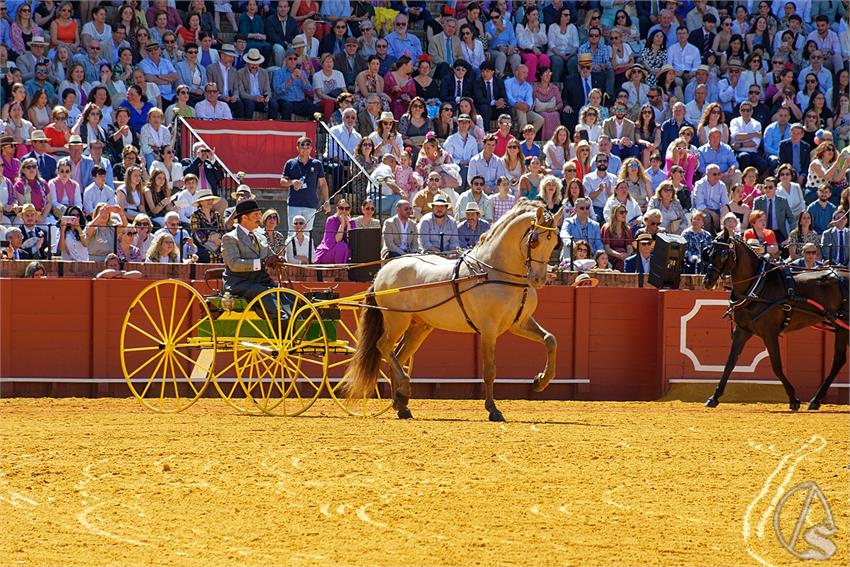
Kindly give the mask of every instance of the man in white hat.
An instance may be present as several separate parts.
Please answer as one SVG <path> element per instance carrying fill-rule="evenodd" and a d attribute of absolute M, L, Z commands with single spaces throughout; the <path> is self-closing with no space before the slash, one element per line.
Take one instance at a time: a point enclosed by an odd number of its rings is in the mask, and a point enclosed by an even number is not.
<path fill-rule="evenodd" d="M 82 155 L 86 145 L 82 140 L 79 135 L 75 134 L 70 136 L 68 143 L 64 146 L 68 149 L 68 156 L 72 170 L 71 177 L 82 188 L 86 187 L 91 183 L 92 171 L 94 164 L 93 160 L 88 156 Z"/>
<path fill-rule="evenodd" d="M 258 49 L 250 48 L 244 57 L 245 67 L 238 71 L 239 87 L 245 118 L 252 119 L 255 111 L 265 112 L 270 120 L 276 119 L 278 115 L 278 105 L 273 95 L 270 78 L 267 70 L 260 67 L 265 59 Z"/>
<path fill-rule="evenodd" d="M 432 211 L 424 215 L 419 225 L 419 240 L 420 248 L 426 253 L 437 253 L 454 251 L 460 247 L 460 242 L 458 236 L 458 229 L 456 221 L 448 214 L 449 202 L 443 195 L 437 195 L 430 204 Z"/>
<path fill-rule="evenodd" d="M 18 57 L 16 63 L 21 72 L 23 81 L 26 82 L 34 78 L 35 74 L 35 64 L 45 58 L 47 49 L 49 42 L 42 36 L 34 36 L 27 44 L 30 49 Z"/>
<path fill-rule="evenodd" d="M 29 142 L 33 149 L 32 151 L 25 155 L 23 159 L 30 158 L 36 159 L 40 176 L 46 180 L 52 180 L 56 175 L 57 162 L 55 158 L 46 153 L 49 147 L 49 140 L 43 130 L 33 130 Z"/>
<path fill-rule="evenodd" d="M 21 222 L 19 226 L 22 234 L 23 240 L 21 248 L 27 251 L 32 259 L 48 259 L 49 253 L 47 242 L 47 234 L 44 229 L 37 225 L 38 213 L 35 207 L 32 203 L 27 203 L 23 205 L 19 214 Z"/>
<path fill-rule="evenodd" d="M 221 91 L 217 96 L 217 100 L 227 103 L 234 118 L 240 118 L 244 117 L 242 101 L 239 97 L 239 86 L 238 71 L 232 66 L 237 55 L 235 47 L 228 43 L 223 45 L 219 51 L 219 62 L 210 64 L 207 68 L 208 81 L 216 86 L 216 92 Z M 206 91 L 210 89 L 209 84 Z M 196 117 L 198 112 L 196 107 Z"/>
<path fill-rule="evenodd" d="M 161 57 L 161 46 L 156 41 L 149 41 L 146 46 L 147 56 L 139 64 L 138 68 L 142 70 L 145 74 L 145 81 L 156 84 L 159 88 L 162 99 L 172 103 L 175 95 L 174 86 L 179 77 L 178 73 L 170 61 Z"/>
<path fill-rule="evenodd" d="M 486 221 L 480 218 L 481 215 L 479 207 L 474 201 L 466 202 L 465 209 L 465 219 L 458 227 L 458 236 L 461 248 L 470 248 L 476 245 L 481 235 L 490 228 L 490 224 Z M 485 198 L 485 201 L 489 202 L 489 200 Z"/>
<path fill-rule="evenodd" d="M 242 184 L 237 187 L 237 189 L 231 193 L 231 198 L 235 200 L 237 205 L 241 202 L 255 199 L 255 196 L 252 192 L 251 188 L 248 185 Z M 228 230 L 233 228 L 236 218 L 235 214 L 236 206 L 231 207 L 227 207 L 224 214 L 225 218 L 225 225 Z"/>

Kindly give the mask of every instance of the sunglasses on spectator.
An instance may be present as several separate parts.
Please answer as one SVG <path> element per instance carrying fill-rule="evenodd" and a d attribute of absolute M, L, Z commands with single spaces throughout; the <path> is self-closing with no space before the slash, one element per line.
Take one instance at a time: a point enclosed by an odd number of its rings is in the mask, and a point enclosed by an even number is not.
<path fill-rule="evenodd" d="M 198 54 L 199 51 L 195 49 L 191 49 L 186 51 L 187 54 Z"/>
<path fill-rule="evenodd" d="M 587 210 L 590 208 L 587 206 L 579 206 L 581 207 L 576 207 L 577 210 Z"/>
<path fill-rule="evenodd" d="M 480 181 L 476 181 L 471 184 L 474 186 L 484 186 L 485 184 L 484 182 Z"/>
<path fill-rule="evenodd" d="M 312 147 L 312 142 L 307 141 L 299 144 L 300 147 Z"/>
<path fill-rule="evenodd" d="M 36 165 L 25 165 L 27 166 L 24 166 L 21 168 L 25 170 L 36 169 Z"/>
<path fill-rule="evenodd" d="M 307 224 L 303 221 L 296 221 L 293 223 L 295 226 L 299 226 Z"/>
<path fill-rule="evenodd" d="M 125 234 L 125 236 L 135 236 L 139 233 L 136 231 L 126 231 Z"/>
<path fill-rule="evenodd" d="M 402 28 L 407 26 L 407 23 L 403 22 L 398 22 L 394 25 L 397 27 L 398 27 Z"/>
<path fill-rule="evenodd" d="M 784 171 L 779 174 L 781 178 L 782 177 L 789 177 L 791 176 L 791 172 L 787 171 Z"/>
<path fill-rule="evenodd" d="M 632 162 L 627 166 L 629 170 L 630 169 L 637 169 L 639 168 L 639 164 Z"/>
<path fill-rule="evenodd" d="M 638 244 L 641 246 L 651 246 L 653 242 L 643 241 Z M 657 224 L 659 223 L 654 223 Z"/>
<path fill-rule="evenodd" d="M 375 210 L 375 207 L 373 206 L 365 206 L 361 208 L 364 210 L 373 211 Z"/>
<path fill-rule="evenodd" d="M 340 210 L 349 210 L 352 208 L 349 206 L 338 206 L 337 208 Z"/>
<path fill-rule="evenodd" d="M 817 256 L 817 252 L 815 251 L 805 251 L 804 254 L 808 256 L 809 255 Z"/>

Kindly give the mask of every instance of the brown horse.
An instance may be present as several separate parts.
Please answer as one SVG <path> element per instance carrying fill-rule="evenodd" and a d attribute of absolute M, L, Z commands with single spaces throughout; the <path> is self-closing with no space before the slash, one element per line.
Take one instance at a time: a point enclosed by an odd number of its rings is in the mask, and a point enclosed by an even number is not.
<path fill-rule="evenodd" d="M 714 287 L 721 276 L 730 275 L 732 288 L 730 306 L 735 328 L 732 339 L 732 346 L 720 381 L 714 393 L 706 402 L 706 407 L 716 407 L 724 391 L 727 381 L 746 342 L 754 335 L 762 338 L 768 351 L 773 371 L 783 385 L 788 396 L 791 410 L 796 411 L 800 405 L 793 386 L 784 374 L 779 347 L 779 334 L 818 325 L 824 326 L 835 333 L 834 356 L 831 370 L 808 405 L 808 410 L 817 410 L 830 385 L 847 360 L 848 337 L 847 314 L 847 297 L 842 288 L 847 286 L 847 269 L 838 270 L 829 268 L 795 273 L 787 280 L 782 268 L 760 257 L 740 239 L 721 235 L 706 248 L 702 256 L 707 269 L 703 285 L 709 289 Z"/>
<path fill-rule="evenodd" d="M 409 361 L 433 329 L 480 334 L 483 353 L 483 374 L 486 398 L 485 405 L 491 421 L 505 421 L 495 404 L 493 394 L 496 373 L 495 356 L 497 338 L 506 331 L 545 344 L 548 354 L 546 366 L 533 382 L 536 392 L 545 389 L 555 373 L 556 339 L 532 318 L 537 302 L 536 289 L 546 285 L 548 259 L 559 242 L 558 231 L 564 210 L 553 216 L 543 211 L 542 204 L 522 199 L 482 236 L 477 245 L 457 261 L 435 256 L 405 256 L 385 264 L 376 275 L 367 304 L 374 306 L 362 310 L 358 345 L 343 381 L 344 390 L 350 398 L 360 398 L 374 393 L 382 359 L 390 364 L 394 394 L 393 405 L 401 419 L 413 417 L 407 406 L 411 393 L 410 381 L 400 364 Z M 400 293 L 381 295 L 381 291 L 415 286 Z M 421 285 L 444 282 L 426 289 Z M 477 275 L 483 279 L 472 280 Z"/>

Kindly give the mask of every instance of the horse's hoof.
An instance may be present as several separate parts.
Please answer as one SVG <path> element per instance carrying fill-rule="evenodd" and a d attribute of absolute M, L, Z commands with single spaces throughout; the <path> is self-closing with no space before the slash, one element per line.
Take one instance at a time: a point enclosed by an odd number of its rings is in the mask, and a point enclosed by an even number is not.
<path fill-rule="evenodd" d="M 807 409 L 809 411 L 816 411 L 820 409 L 821 405 L 822 404 L 818 401 L 813 400 L 808 404 Z"/>
<path fill-rule="evenodd" d="M 393 401 L 393 409 L 400 411 L 406 409 L 409 401 L 409 397 L 402 394 L 396 391 Z"/>
<path fill-rule="evenodd" d="M 791 411 L 795 412 L 798 411 L 801 405 L 800 401 L 795 399 L 789 403 L 789 407 Z"/>
<path fill-rule="evenodd" d="M 719 402 L 716 397 L 712 396 L 704 403 L 705 407 L 714 408 L 718 406 Z"/>
<path fill-rule="evenodd" d="M 541 392 L 545 390 L 548 386 L 549 380 L 545 379 L 543 373 L 539 373 L 533 381 L 532 388 L 534 392 Z"/>
<path fill-rule="evenodd" d="M 408 408 L 405 408 L 398 410 L 397 415 L 399 419 L 413 419 L 413 417 L 411 412 Z"/>
<path fill-rule="evenodd" d="M 506 421 L 503 415 L 500 411 L 496 410 L 489 413 L 489 420 L 492 422 L 504 422 Z"/>

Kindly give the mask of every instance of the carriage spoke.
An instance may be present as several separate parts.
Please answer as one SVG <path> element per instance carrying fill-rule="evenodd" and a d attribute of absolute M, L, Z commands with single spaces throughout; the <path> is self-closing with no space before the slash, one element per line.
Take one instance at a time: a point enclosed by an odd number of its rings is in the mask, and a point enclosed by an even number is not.
<path fill-rule="evenodd" d="M 142 392 L 139 396 L 141 398 L 145 398 L 151 385 L 153 384 L 156 379 L 160 367 L 164 362 L 165 358 L 164 356 L 160 358 L 158 363 L 152 372 L 151 377 L 147 382 Z"/>
<path fill-rule="evenodd" d="M 164 355 L 163 360 L 165 361 L 162 366 L 161 389 L 159 399 L 159 406 L 161 412 L 163 409 L 165 393 L 165 387 L 167 380 L 166 373 L 167 375 L 167 363 L 168 357 Z"/>
<path fill-rule="evenodd" d="M 169 319 L 169 338 L 173 338 L 174 335 L 178 332 L 174 326 L 174 318 L 178 296 L 178 284 L 174 283 L 174 289 L 172 297 L 171 307 Z M 191 299 L 188 304 L 191 305 Z"/>
<path fill-rule="evenodd" d="M 144 303 L 140 301 L 136 305 L 142 309 L 142 310 L 151 324 L 152 328 L 160 335 L 160 339 L 153 339 L 159 342 L 165 340 L 161 333 L 162 329 L 156 324 Z M 134 327 L 141 332 L 143 332 L 138 327 Z"/>
<path fill-rule="evenodd" d="M 180 402 L 180 397 L 175 368 L 175 357 L 172 355 L 170 355 L 169 360 L 169 364 L 171 371 L 171 375 L 175 396 L 176 401 L 179 408 Z"/>
<path fill-rule="evenodd" d="M 141 352 L 154 350 L 156 351 L 160 350 L 160 346 L 150 346 L 146 347 L 140 347 L 126 348 L 125 347 L 124 352 L 130 353 L 128 352 Z"/>
<path fill-rule="evenodd" d="M 159 286 L 156 286 L 154 289 L 157 301 L 159 315 L 161 326 L 163 333 L 163 338 L 167 340 L 169 338 L 169 334 L 165 327 L 165 320 L 163 312 L 162 303 L 159 290 Z"/>
<path fill-rule="evenodd" d="M 189 383 L 190 386 L 194 392 L 196 397 L 200 395 L 200 391 L 196 388 L 192 379 L 186 372 L 182 365 L 177 361 L 175 356 L 175 363 L 178 367 L 185 380 Z M 174 352 L 179 352 L 178 350 Z"/>
<path fill-rule="evenodd" d="M 209 373 L 211 369 L 200 364 L 199 362 L 192 359 L 188 356 L 179 350 L 175 348 L 173 351 L 174 354 L 178 355 L 190 363 L 194 366 L 197 366 L 203 370 L 207 373 Z"/>
<path fill-rule="evenodd" d="M 151 357 L 135 370 L 127 375 L 126 378 L 129 379 L 133 378 L 137 373 L 154 361 L 157 357 L 161 357 L 164 353 L 164 351 L 158 349 L 158 346 L 157 349 L 159 352 Z M 154 370 L 154 374 L 155 374 L 157 370 Z"/>
<path fill-rule="evenodd" d="M 156 338 L 151 335 L 133 323 L 128 321 L 127 326 L 140 333 L 160 345 L 165 340 L 162 338 Z"/>
<path fill-rule="evenodd" d="M 176 334 L 177 332 L 183 324 L 194 302 L 193 299 L 195 298 L 191 298 L 189 302 L 188 301 L 186 306 L 177 324 L 174 328 Z"/>
<path fill-rule="evenodd" d="M 306 381 L 308 383 L 318 392 L 321 388 L 321 381 L 318 380 L 319 384 L 317 387 L 316 382 L 312 377 L 307 376 L 305 372 L 301 370 L 300 365 L 292 365 L 291 368 L 296 374 L 300 374 Z M 297 381 L 297 375 L 296 377 L 296 383 Z"/>
<path fill-rule="evenodd" d="M 206 320 L 209 320 L 206 316 L 201 318 L 191 326 L 188 330 L 183 333 L 178 337 L 173 339 L 173 343 L 179 343 L 191 333 L 196 329 Z"/>

